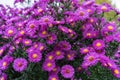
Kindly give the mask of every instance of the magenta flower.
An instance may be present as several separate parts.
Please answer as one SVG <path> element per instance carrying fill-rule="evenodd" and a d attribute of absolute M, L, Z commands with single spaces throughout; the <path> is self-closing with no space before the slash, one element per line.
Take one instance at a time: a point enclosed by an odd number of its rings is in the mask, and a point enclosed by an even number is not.
<path fill-rule="evenodd" d="M 105 46 L 105 44 L 103 40 L 99 39 L 98 39 L 94 41 L 93 42 L 93 47 L 97 50 L 103 49 Z"/>
<path fill-rule="evenodd" d="M 114 68 L 113 70 L 112 68 L 113 75 L 117 77 L 118 78 L 120 78 L 120 69 L 118 68 Z"/>
<path fill-rule="evenodd" d="M 60 41 L 59 44 L 58 44 L 61 49 L 66 51 L 71 49 L 71 44 L 69 42 L 65 41 Z"/>
<path fill-rule="evenodd" d="M 44 62 L 43 65 L 43 70 L 50 72 L 51 71 L 55 68 L 55 62 L 53 61 L 48 61 L 48 60 Z"/>
<path fill-rule="evenodd" d="M 117 40 L 115 41 L 120 42 L 120 32 L 117 32 L 114 36 L 114 40 Z"/>
<path fill-rule="evenodd" d="M 28 57 L 30 62 L 37 62 L 41 61 L 42 57 L 42 54 L 38 51 L 34 51 L 29 53 L 28 52 Z"/>
<path fill-rule="evenodd" d="M 49 76 L 48 80 L 59 80 L 58 76 L 56 75 L 49 75 Z"/>
<path fill-rule="evenodd" d="M 65 58 L 64 57 L 64 52 L 60 50 L 55 50 L 54 53 L 56 61 L 57 60 Z"/>
<path fill-rule="evenodd" d="M 64 65 L 63 67 L 62 65 L 61 72 L 62 76 L 65 78 L 72 78 L 74 75 L 74 68 L 70 65 Z"/>
<path fill-rule="evenodd" d="M 27 67 L 28 63 L 26 59 L 22 58 L 16 58 L 14 61 L 13 66 L 14 70 L 20 72 L 24 71 Z"/>

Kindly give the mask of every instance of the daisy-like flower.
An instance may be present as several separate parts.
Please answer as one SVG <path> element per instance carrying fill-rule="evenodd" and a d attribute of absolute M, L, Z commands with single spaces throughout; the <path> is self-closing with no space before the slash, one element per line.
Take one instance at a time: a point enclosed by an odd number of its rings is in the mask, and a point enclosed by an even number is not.
<path fill-rule="evenodd" d="M 81 7 L 79 8 L 75 11 L 75 15 L 79 18 L 77 19 L 83 20 L 89 17 L 89 14 L 86 9 L 85 9 Z"/>
<path fill-rule="evenodd" d="M 109 12 L 111 9 L 110 5 L 106 3 L 107 4 L 103 4 L 98 7 L 98 10 L 101 12 Z"/>
<path fill-rule="evenodd" d="M 80 48 L 80 52 L 81 54 L 85 54 L 89 53 L 90 49 L 89 51 L 89 47 L 82 47 L 84 48 Z"/>
<path fill-rule="evenodd" d="M 48 52 L 45 59 L 50 61 L 54 61 L 55 59 L 55 57 L 54 52 L 50 52 L 49 54 Z"/>
<path fill-rule="evenodd" d="M 58 44 L 61 49 L 66 51 L 71 49 L 71 44 L 69 42 L 65 41 L 60 41 L 59 44 Z"/>
<path fill-rule="evenodd" d="M 98 39 L 94 41 L 93 42 L 93 47 L 97 50 L 103 49 L 105 46 L 105 44 L 103 40 L 99 39 Z"/>
<path fill-rule="evenodd" d="M 68 51 L 66 55 L 68 61 L 69 60 L 74 60 L 74 59 L 76 55 L 76 51 L 75 51 L 69 50 L 71 51 Z"/>
<path fill-rule="evenodd" d="M 12 26 L 7 28 L 6 29 L 4 33 L 6 36 L 10 37 L 15 35 L 17 31 L 15 27 Z"/>
<path fill-rule="evenodd" d="M 48 34 L 47 30 L 42 30 L 39 32 L 39 36 L 42 38 L 48 37 L 47 36 Z"/>
<path fill-rule="evenodd" d="M 118 68 L 114 68 L 113 70 L 112 68 L 113 75 L 117 77 L 118 78 L 120 78 L 120 69 Z"/>
<path fill-rule="evenodd" d="M 42 58 L 42 54 L 38 51 L 34 51 L 30 53 L 28 53 L 28 57 L 30 62 L 39 62 Z"/>
<path fill-rule="evenodd" d="M 46 60 L 43 64 L 43 70 L 48 71 L 48 72 L 52 71 L 55 67 L 56 66 L 54 61 L 52 61 Z"/>
<path fill-rule="evenodd" d="M 58 59 L 63 59 L 64 57 L 64 52 L 60 50 L 56 50 L 54 51 L 55 59 L 60 60 Z"/>
<path fill-rule="evenodd" d="M 58 26 L 58 29 L 65 33 L 69 33 L 68 30 L 68 28 L 64 26 Z"/>
<path fill-rule="evenodd" d="M 30 46 L 32 43 L 33 42 L 29 39 L 23 39 L 23 44 L 26 46 Z"/>
<path fill-rule="evenodd" d="M 116 25 L 113 23 L 110 23 L 106 24 L 104 28 L 109 32 L 113 32 L 116 31 Z"/>
<path fill-rule="evenodd" d="M 38 43 L 37 51 L 38 49 L 40 52 L 45 50 L 46 49 L 46 45 L 43 43 Z"/>
<path fill-rule="evenodd" d="M 48 80 L 59 80 L 58 76 L 56 75 L 49 75 L 49 76 Z"/>
<path fill-rule="evenodd" d="M 4 47 L 1 47 L 0 50 L 0 55 L 1 57 L 4 51 Z"/>
<path fill-rule="evenodd" d="M 114 38 L 114 40 L 117 40 L 115 41 L 120 42 L 120 32 L 116 32 L 118 33 L 115 33 Z"/>
<path fill-rule="evenodd" d="M 99 57 L 97 53 L 93 52 L 91 52 L 91 53 L 86 55 L 84 58 L 84 62 L 86 62 L 89 66 L 94 65 L 98 62 Z"/>
<path fill-rule="evenodd" d="M 49 72 L 50 76 L 51 74 L 55 75 L 59 73 L 60 71 L 60 67 L 59 66 L 55 66 L 57 67 L 53 68 L 51 72 Z"/>
<path fill-rule="evenodd" d="M 27 61 L 26 59 L 22 58 L 16 58 L 14 61 L 13 66 L 14 70 L 20 72 L 24 71 L 27 67 L 28 62 Z"/>
<path fill-rule="evenodd" d="M 61 72 L 62 76 L 65 78 L 72 78 L 74 76 L 74 72 L 75 72 L 73 67 L 70 65 L 64 65 L 63 67 L 62 65 Z"/>
<path fill-rule="evenodd" d="M 45 16 L 41 17 L 41 19 L 39 21 L 40 25 L 49 25 L 53 24 L 54 20 L 52 16 Z"/>
<path fill-rule="evenodd" d="M 48 44 L 53 44 L 54 42 L 57 38 L 55 34 L 48 34 L 47 39 L 46 39 Z"/>
<path fill-rule="evenodd" d="M 8 60 L 4 59 L 0 60 L 0 69 L 2 70 L 6 70 L 8 68 L 9 64 L 10 64 Z"/>
<path fill-rule="evenodd" d="M 7 75 L 4 73 L 2 73 L 1 77 L 0 75 L 0 80 L 7 80 Z"/>

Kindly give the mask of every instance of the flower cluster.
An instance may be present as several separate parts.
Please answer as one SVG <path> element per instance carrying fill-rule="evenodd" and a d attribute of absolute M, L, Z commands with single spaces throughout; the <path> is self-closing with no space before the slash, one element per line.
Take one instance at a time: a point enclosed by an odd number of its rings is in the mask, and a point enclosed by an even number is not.
<path fill-rule="evenodd" d="M 120 78 L 119 58 L 120 58 L 119 50 L 120 50 L 119 44 L 120 42 L 120 32 L 118 28 L 119 20 L 116 22 L 111 21 L 107 20 L 104 16 L 104 12 L 105 13 L 112 11 L 116 12 L 116 17 L 120 13 L 117 11 L 108 4 L 106 3 L 99 5 L 95 3 L 95 0 L 86 0 L 82 2 L 78 0 L 38 0 L 40 1 L 35 1 L 34 5 L 30 7 L 26 8 L 19 9 L 19 8 L 4 7 L 3 5 L 0 5 L 0 11 L 1 9 L 0 16 L 0 80 L 12 80 L 7 73 L 13 72 L 19 74 L 17 73 L 23 74 L 20 72 L 26 73 L 30 71 L 34 68 L 31 64 L 35 64 L 35 66 L 40 66 L 43 71 L 48 72 L 49 77 L 46 79 L 51 80 L 62 80 L 69 79 L 73 80 L 75 79 L 75 75 L 78 71 L 82 72 L 86 72 L 90 69 L 89 68 L 98 64 L 99 64 L 103 67 L 111 71 L 111 72 L 115 77 Z M 76 60 L 80 61 L 78 65 L 76 66 L 71 63 L 78 61 Z M 15 4 L 16 3 L 18 2 L 22 2 L 25 0 L 16 0 Z M 116 43 L 115 44 L 117 45 L 110 45 L 112 44 Z"/>

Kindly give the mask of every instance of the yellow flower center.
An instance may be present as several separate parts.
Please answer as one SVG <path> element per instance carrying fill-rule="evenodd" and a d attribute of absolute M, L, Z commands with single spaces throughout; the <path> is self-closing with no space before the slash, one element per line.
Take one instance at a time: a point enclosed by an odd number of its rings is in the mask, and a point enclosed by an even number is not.
<path fill-rule="evenodd" d="M 43 36 L 44 35 L 48 33 L 45 31 L 42 32 Z"/>
<path fill-rule="evenodd" d="M 41 52 L 44 48 L 44 46 L 41 46 L 40 49 Z"/>
<path fill-rule="evenodd" d="M 88 11 L 90 14 L 91 10 L 92 9 L 87 9 L 87 13 Z"/>
<path fill-rule="evenodd" d="M 113 26 L 108 26 L 109 31 L 110 30 L 113 30 Z"/>
<path fill-rule="evenodd" d="M 7 66 L 7 62 L 3 62 L 3 66 Z"/>
<path fill-rule="evenodd" d="M 25 41 L 25 44 L 29 44 L 30 42 L 29 41 Z"/>
<path fill-rule="evenodd" d="M 46 18 L 45 17 L 44 22 L 48 22 L 49 20 L 50 19 Z"/>
<path fill-rule="evenodd" d="M 85 34 L 89 37 L 91 36 L 91 33 L 89 33 Z"/>
<path fill-rule="evenodd" d="M 54 76 L 51 80 L 57 80 Z"/>
<path fill-rule="evenodd" d="M 8 34 L 12 34 L 13 32 L 13 30 L 8 30 Z"/>
<path fill-rule="evenodd" d="M 40 13 L 44 10 L 40 8 L 38 10 L 39 14 Z"/>
<path fill-rule="evenodd" d="M 106 9 L 107 11 L 107 7 L 106 6 L 102 6 L 101 9 L 105 11 Z"/>
<path fill-rule="evenodd" d="M 51 71 L 55 71 L 54 72 L 58 69 L 55 68 Z"/>
<path fill-rule="evenodd" d="M 56 55 L 58 56 L 62 53 L 60 51 L 56 51 Z"/>
<path fill-rule="evenodd" d="M 38 57 L 38 56 L 35 52 L 32 56 L 34 59 Z"/>
<path fill-rule="evenodd" d="M 69 60 L 71 57 L 71 55 L 69 54 L 67 56 Z"/>
<path fill-rule="evenodd" d="M 84 12 L 80 11 L 79 15 L 82 16 L 84 16 Z"/>
<path fill-rule="evenodd" d="M 94 57 L 93 56 L 89 56 L 88 59 L 89 61 L 93 61 L 94 59 Z"/>
<path fill-rule="evenodd" d="M 115 69 L 114 72 L 115 74 L 119 74 L 119 70 L 117 69 Z"/>
<path fill-rule="evenodd" d="M 50 60 L 54 59 L 53 58 L 53 56 L 51 55 L 47 58 Z"/>
<path fill-rule="evenodd" d="M 98 47 L 102 46 L 101 45 L 101 43 L 99 42 L 95 45 Z"/>
<path fill-rule="evenodd" d="M 50 63 L 47 63 L 47 66 L 50 67 L 52 66 L 52 63 L 48 62 Z"/>
<path fill-rule="evenodd" d="M 3 77 L 1 77 L 0 80 L 5 80 L 5 78 Z"/>
<path fill-rule="evenodd" d="M 4 53 L 3 52 L 3 49 L 0 49 L 0 54 Z"/>
<path fill-rule="evenodd" d="M 20 33 L 22 36 L 25 32 L 26 31 L 21 31 Z"/>
<path fill-rule="evenodd" d="M 86 53 L 90 51 L 88 49 L 84 49 L 83 52 Z"/>
<path fill-rule="evenodd" d="M 21 61 L 20 63 L 19 61 L 18 66 L 21 67 L 22 65 Z"/>
<path fill-rule="evenodd" d="M 30 24 L 30 28 L 34 28 L 36 26 L 34 24 Z"/>

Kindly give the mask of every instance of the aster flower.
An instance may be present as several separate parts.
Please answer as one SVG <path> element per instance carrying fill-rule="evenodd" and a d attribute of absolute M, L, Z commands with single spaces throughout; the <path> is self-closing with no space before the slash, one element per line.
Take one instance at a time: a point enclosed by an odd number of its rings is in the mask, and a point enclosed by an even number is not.
<path fill-rule="evenodd" d="M 99 39 L 98 39 L 94 41 L 93 42 L 93 47 L 97 50 L 103 49 L 105 46 L 105 44 L 103 40 Z"/>
<path fill-rule="evenodd" d="M 48 34 L 47 39 L 46 39 L 48 44 L 53 44 L 54 42 L 57 38 L 55 34 Z"/>
<path fill-rule="evenodd" d="M 6 29 L 4 33 L 6 36 L 10 37 L 15 35 L 17 31 L 15 27 L 12 26 L 7 28 Z"/>
<path fill-rule="evenodd" d="M 30 62 L 39 62 L 42 58 L 42 54 L 38 51 L 34 51 L 30 53 L 28 53 L 28 57 Z"/>
<path fill-rule="evenodd" d="M 117 40 L 115 41 L 120 42 L 120 32 L 116 32 L 118 33 L 115 33 L 114 38 L 114 40 Z"/>
<path fill-rule="evenodd" d="M 90 49 L 89 51 L 89 47 L 82 47 L 84 48 L 80 48 L 80 52 L 81 54 L 85 54 L 89 53 Z"/>
<path fill-rule="evenodd" d="M 56 75 L 49 75 L 49 76 L 48 80 L 59 80 L 58 76 Z"/>
<path fill-rule="evenodd" d="M 20 72 L 24 71 L 27 67 L 28 62 L 27 61 L 26 59 L 22 58 L 16 58 L 14 61 L 13 66 L 14 70 Z"/>
<path fill-rule="evenodd" d="M 56 60 L 55 59 L 55 57 L 54 52 L 49 52 L 51 53 L 47 53 L 45 58 L 46 60 L 47 62 L 47 60 L 52 61 Z"/>
<path fill-rule="evenodd" d="M 59 45 L 61 49 L 66 51 L 71 49 L 71 44 L 69 42 L 65 41 L 60 41 L 58 45 Z"/>
<path fill-rule="evenodd" d="M 74 59 L 76 55 L 76 51 L 71 51 L 73 50 L 69 51 L 68 51 L 66 55 L 68 61 L 69 60 L 74 60 Z"/>
<path fill-rule="evenodd" d="M 33 42 L 29 39 L 25 39 L 24 38 L 23 43 L 25 46 L 30 46 L 32 43 Z"/>
<path fill-rule="evenodd" d="M 55 59 L 60 60 L 58 59 L 63 59 L 64 57 L 64 52 L 60 50 L 56 50 L 53 52 L 55 56 Z"/>
<path fill-rule="evenodd" d="M 56 75 L 60 72 L 60 68 L 61 67 L 57 66 L 53 68 L 52 71 L 49 72 L 50 75 Z"/>
<path fill-rule="evenodd" d="M 47 61 L 49 60 L 43 62 L 43 70 L 50 72 L 51 71 L 55 68 L 55 62 L 53 61 Z"/>
<path fill-rule="evenodd" d="M 110 23 L 106 24 L 104 28 L 107 30 L 105 31 L 111 32 L 115 32 L 116 30 L 116 25 L 113 23 Z"/>
<path fill-rule="evenodd" d="M 98 62 L 98 58 L 99 58 L 98 54 L 94 52 L 90 52 L 92 53 L 86 55 L 84 58 L 84 62 L 88 63 L 89 66 L 94 65 Z"/>
<path fill-rule="evenodd" d="M 49 25 L 53 24 L 54 20 L 52 16 L 45 16 L 41 17 L 41 19 L 39 21 L 40 25 Z"/>
<path fill-rule="evenodd" d="M 75 11 L 76 18 L 77 17 L 81 20 L 83 20 L 89 17 L 89 14 L 86 9 L 85 9 L 81 7 L 79 8 Z"/>
<path fill-rule="evenodd" d="M 38 43 L 37 51 L 38 49 L 40 52 L 45 50 L 46 49 L 46 45 L 43 43 Z"/>
<path fill-rule="evenodd" d="M 0 60 L 0 69 L 2 70 L 6 70 L 8 68 L 9 64 L 10 64 L 8 60 L 4 59 Z"/>
<path fill-rule="evenodd" d="M 7 75 L 4 73 L 2 73 L 1 77 L 0 75 L 0 80 L 7 80 Z"/>
<path fill-rule="evenodd" d="M 42 38 L 48 37 L 47 36 L 48 34 L 47 30 L 42 30 L 39 32 L 39 36 Z"/>
<path fill-rule="evenodd" d="M 72 78 L 74 75 L 74 68 L 70 65 L 64 65 L 63 67 L 62 65 L 61 72 L 62 76 L 65 78 Z"/>
<path fill-rule="evenodd" d="M 113 75 L 117 77 L 118 78 L 120 78 L 120 69 L 118 68 L 114 68 L 113 70 L 112 68 Z"/>

